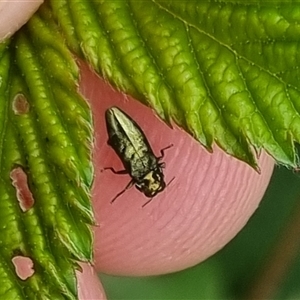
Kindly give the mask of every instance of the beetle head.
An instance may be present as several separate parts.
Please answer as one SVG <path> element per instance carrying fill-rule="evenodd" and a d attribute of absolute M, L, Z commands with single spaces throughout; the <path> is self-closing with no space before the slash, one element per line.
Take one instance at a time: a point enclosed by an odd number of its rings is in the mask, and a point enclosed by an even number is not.
<path fill-rule="evenodd" d="M 144 193 L 146 197 L 154 197 L 166 187 L 166 185 L 164 181 L 164 176 L 160 169 L 156 169 L 151 171 L 144 176 L 140 181 L 135 183 L 136 188 L 140 191 Z"/>

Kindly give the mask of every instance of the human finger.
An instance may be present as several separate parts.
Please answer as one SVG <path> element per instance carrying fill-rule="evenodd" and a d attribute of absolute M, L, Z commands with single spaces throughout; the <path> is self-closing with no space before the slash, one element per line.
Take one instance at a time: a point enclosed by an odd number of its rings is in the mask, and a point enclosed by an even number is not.
<path fill-rule="evenodd" d="M 42 0 L 34 0 L 30 1 L 0 1 L 0 42 L 5 39 L 11 36 L 22 26 L 23 26 L 39 7 L 43 2 Z"/>
<path fill-rule="evenodd" d="M 95 247 L 96 269 L 106 273 L 120 275 L 153 275 L 177 271 L 199 263 L 219 250 L 239 232 L 257 208 L 269 182 L 274 166 L 274 160 L 262 151 L 259 157 L 260 174 L 248 165 L 228 155 L 216 146 L 211 154 L 186 133 L 176 126 L 172 129 L 158 119 L 152 111 L 129 97 L 115 91 L 103 80 L 92 73 L 86 66 L 82 66 L 81 90 L 90 102 L 94 118 L 95 132 L 94 158 L 95 174 L 93 197 L 96 218 L 99 225 L 95 230 Z M 118 175 L 108 171 L 101 171 L 108 166 L 118 170 L 125 168 L 112 148 L 107 145 L 107 135 L 105 121 L 105 111 L 112 106 L 117 106 L 126 112 L 140 125 L 156 156 L 160 156 L 160 150 L 172 144 L 172 148 L 168 149 L 163 160 L 166 164 L 164 171 L 166 182 L 172 182 L 148 204 L 143 207 L 144 203 L 148 200 L 141 192 L 134 188 L 127 190 L 111 204 L 111 200 L 126 186 L 131 179 L 129 175 Z"/>

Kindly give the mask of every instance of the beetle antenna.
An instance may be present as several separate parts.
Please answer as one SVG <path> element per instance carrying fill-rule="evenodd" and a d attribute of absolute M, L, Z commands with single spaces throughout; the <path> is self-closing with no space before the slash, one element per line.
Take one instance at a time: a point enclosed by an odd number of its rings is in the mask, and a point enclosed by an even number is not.
<path fill-rule="evenodd" d="M 153 197 L 152 198 L 142 205 L 143 208 L 145 206 L 152 201 Z"/>
<path fill-rule="evenodd" d="M 120 192 L 112 199 L 110 203 L 112 204 L 116 199 L 120 196 L 127 190 L 133 186 L 134 182 L 135 181 L 131 180 L 124 189 Z"/>

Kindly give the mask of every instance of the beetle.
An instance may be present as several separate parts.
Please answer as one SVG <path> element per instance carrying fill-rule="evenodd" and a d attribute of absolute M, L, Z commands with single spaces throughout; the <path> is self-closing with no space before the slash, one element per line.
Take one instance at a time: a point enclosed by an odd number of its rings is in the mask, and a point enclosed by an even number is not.
<path fill-rule="evenodd" d="M 125 169 L 120 171 L 116 171 L 111 167 L 105 168 L 105 170 L 109 169 L 116 174 L 130 174 L 131 179 L 127 186 L 112 199 L 111 202 L 112 204 L 117 198 L 134 185 L 141 192 L 147 197 L 152 198 L 143 205 L 144 206 L 150 202 L 157 194 L 165 189 L 166 185 L 164 179 L 163 168 L 165 167 L 165 163 L 160 161 L 164 156 L 164 151 L 173 146 L 172 144 L 160 150 L 160 156 L 156 157 L 144 133 L 137 123 L 132 118 L 119 108 L 115 107 L 112 107 L 106 110 L 105 115 L 106 124 L 108 136 L 108 145 L 112 147 L 122 162 Z"/>

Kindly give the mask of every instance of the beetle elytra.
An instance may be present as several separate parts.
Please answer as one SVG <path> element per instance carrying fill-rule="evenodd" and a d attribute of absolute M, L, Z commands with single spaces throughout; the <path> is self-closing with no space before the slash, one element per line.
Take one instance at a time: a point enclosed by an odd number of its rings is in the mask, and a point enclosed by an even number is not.
<path fill-rule="evenodd" d="M 157 194 L 165 189 L 166 185 L 164 178 L 163 169 L 165 166 L 165 162 L 160 162 L 164 155 L 164 151 L 173 146 L 172 144 L 162 149 L 161 149 L 159 158 L 155 156 L 151 147 L 144 133 L 137 123 L 133 119 L 120 109 L 116 107 L 111 107 L 106 111 L 105 116 L 106 124 L 108 135 L 108 143 L 114 150 L 119 157 L 123 164 L 125 169 L 120 171 L 115 171 L 112 167 L 104 168 L 110 170 L 116 174 L 130 174 L 131 179 L 127 186 L 110 201 L 113 202 L 128 189 L 132 187 L 133 185 L 147 197 L 152 198 L 147 202 L 143 206 L 150 202 Z"/>

